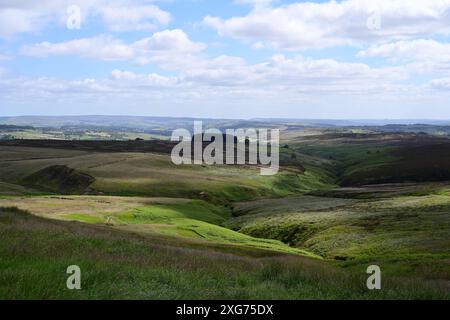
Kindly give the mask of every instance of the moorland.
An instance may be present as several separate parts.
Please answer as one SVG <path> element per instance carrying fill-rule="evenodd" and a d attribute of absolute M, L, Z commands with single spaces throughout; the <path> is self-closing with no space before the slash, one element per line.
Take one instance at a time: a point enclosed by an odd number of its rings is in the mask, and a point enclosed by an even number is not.
<path fill-rule="evenodd" d="M 192 119 L 121 117 L 60 118 L 26 117 L 0 119 L 0 299 L 374 299 L 450 299 L 450 128 L 443 124 L 388 124 L 332 123 L 295 120 L 205 120 L 206 125 L 222 129 L 261 127 L 279 128 L 281 132 L 280 171 L 276 176 L 261 176 L 257 167 L 249 165 L 175 166 L 170 159 L 172 129 L 192 127 Z M 82 291 L 66 289 L 66 267 L 78 264 L 82 271 Z M 369 291 L 366 286 L 368 265 L 379 265 L 383 275 L 382 290 Z"/>

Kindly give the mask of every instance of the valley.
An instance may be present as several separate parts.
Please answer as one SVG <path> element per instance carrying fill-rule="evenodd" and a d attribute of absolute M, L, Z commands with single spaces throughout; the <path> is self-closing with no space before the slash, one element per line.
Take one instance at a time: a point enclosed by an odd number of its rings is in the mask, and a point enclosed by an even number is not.
<path fill-rule="evenodd" d="M 243 299 L 429 299 L 449 299 L 450 274 L 450 141 L 446 137 L 416 133 L 368 132 L 358 133 L 313 127 L 306 129 L 287 129 L 282 132 L 280 173 L 274 176 L 259 176 L 259 167 L 250 165 L 176 166 L 170 162 L 170 142 L 162 140 L 127 141 L 5 140 L 0 142 L 0 297 L 31 298 Z M 48 277 L 64 278 L 63 267 L 78 263 L 86 272 L 86 289 L 79 292 L 64 292 L 64 281 L 52 287 Z M 366 268 L 374 263 L 383 269 L 383 290 L 375 292 L 365 289 Z M 37 283 L 31 290 L 25 290 L 26 283 Z"/>

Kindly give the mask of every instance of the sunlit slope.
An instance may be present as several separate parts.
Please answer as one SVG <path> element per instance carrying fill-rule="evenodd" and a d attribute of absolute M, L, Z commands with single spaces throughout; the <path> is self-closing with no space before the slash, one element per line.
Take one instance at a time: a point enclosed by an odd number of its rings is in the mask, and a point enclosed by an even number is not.
<path fill-rule="evenodd" d="M 399 279 L 384 279 L 383 290 L 370 291 L 365 288 L 366 275 L 364 271 L 350 272 L 339 270 L 320 260 L 246 247 L 189 242 L 158 236 L 118 230 L 105 226 L 45 219 L 14 209 L 0 209 L 0 299 L 390 299 L 447 299 L 449 291 L 438 283 L 421 281 L 420 289 L 415 285 Z M 67 276 L 66 271 L 67 267 L 76 264 L 82 269 L 82 290 L 67 290 L 66 285 Z"/>
<path fill-rule="evenodd" d="M 84 222 L 91 224 L 102 224 L 117 229 L 126 230 L 142 234 L 147 234 L 165 236 L 184 241 L 191 241 L 233 245 L 302 255 L 315 256 L 303 250 L 291 247 L 276 240 L 269 240 L 259 239 L 227 229 L 221 226 L 231 215 L 230 211 L 223 207 L 216 206 L 201 200 L 158 198 L 83 196 L 42 196 L 38 197 L 11 198 L 0 199 L 0 207 L 17 207 L 38 216 L 53 219 Z"/>

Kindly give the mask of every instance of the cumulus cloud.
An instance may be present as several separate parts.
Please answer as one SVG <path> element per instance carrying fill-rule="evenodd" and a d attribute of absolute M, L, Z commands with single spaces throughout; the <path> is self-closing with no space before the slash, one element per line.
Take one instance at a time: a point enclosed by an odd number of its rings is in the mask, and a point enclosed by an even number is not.
<path fill-rule="evenodd" d="M 410 69 L 420 72 L 430 72 L 435 73 L 450 72 L 450 43 L 443 43 L 430 39 L 416 39 L 418 40 L 404 41 L 399 41 L 391 43 L 370 46 L 369 48 L 358 53 L 358 57 L 380 57 L 385 58 L 394 63 L 408 63 Z"/>
<path fill-rule="evenodd" d="M 102 0 L 77 0 L 75 3 L 57 0 L 25 1 L 18 1 L 6 0 L 0 2 L 0 37 L 9 37 L 20 33 L 37 32 L 48 26 L 52 23 L 57 23 L 64 26 L 68 17 L 67 9 L 69 5 L 77 5 L 81 10 L 82 23 L 84 23 L 90 19 L 100 19 L 108 30 L 117 32 L 122 31 L 153 30 L 157 28 L 166 26 L 171 20 L 171 15 L 157 6 L 145 0 L 118 0 L 114 1 Z"/>
<path fill-rule="evenodd" d="M 345 79 L 329 73 L 323 62 L 311 63 L 308 67 L 302 66 L 298 67 L 319 72 L 314 77 L 307 74 L 293 72 L 289 75 L 282 71 L 284 66 L 298 63 L 279 56 L 261 65 L 247 65 L 245 69 L 229 70 L 225 68 L 219 69 L 211 67 L 231 62 L 233 57 L 225 57 L 204 63 L 212 68 L 203 70 L 198 66 L 188 74 L 183 72 L 174 77 L 170 77 L 154 73 L 137 73 L 125 70 L 113 70 L 108 78 L 71 80 L 45 77 L 5 76 L 0 77 L 0 89 L 3 105 L 20 108 L 24 101 L 33 101 L 32 106 L 27 106 L 28 110 L 35 108 L 36 112 L 51 112 L 58 114 L 62 111 L 57 108 L 72 108 L 77 112 L 91 112 L 94 105 L 96 111 L 111 114 L 133 114 L 188 115 L 253 117 L 257 114 L 268 116 L 301 116 L 306 111 L 308 115 L 327 116 L 326 111 L 340 114 L 344 112 L 351 117 L 369 113 L 379 107 L 393 111 L 392 106 L 404 106 L 409 103 L 416 104 L 424 97 L 419 88 L 396 83 L 394 78 L 385 79 L 369 68 L 365 71 L 355 72 L 360 75 L 353 78 Z M 441 90 L 435 96 L 438 100 L 445 92 Z M 275 81 L 270 81 L 269 77 L 278 75 Z M 348 69 L 347 74 L 353 73 Z M 379 77 L 379 81 L 372 80 Z M 351 110 L 357 112 L 352 115 Z"/>
<path fill-rule="evenodd" d="M 274 0 L 235 0 L 234 2 L 238 4 L 248 4 L 256 6 L 266 6 L 276 1 Z"/>
<path fill-rule="evenodd" d="M 52 107 L 71 105 L 75 108 L 95 105 L 96 110 L 106 110 L 110 112 L 130 113 L 132 109 L 142 111 L 151 110 L 152 106 L 159 105 L 160 114 L 179 114 L 184 110 L 193 116 L 200 107 L 210 111 L 208 115 L 225 116 L 232 110 L 240 115 L 253 116 L 263 108 L 273 116 L 281 116 L 280 108 L 292 112 L 283 114 L 293 116 L 297 108 L 310 108 L 311 112 L 315 110 L 341 110 L 354 117 L 349 111 L 359 104 L 360 115 L 377 107 L 390 108 L 394 106 L 417 105 L 424 101 L 428 104 L 445 101 L 445 81 L 436 82 L 423 86 L 408 84 L 408 70 L 401 67 L 371 67 L 363 63 L 340 62 L 332 59 L 313 59 L 302 56 L 288 57 L 284 55 L 275 55 L 264 62 L 251 64 L 240 57 L 222 55 L 211 58 L 194 56 L 180 64 L 171 64 L 172 71 L 170 76 L 159 73 L 146 73 L 114 68 L 107 78 L 71 80 L 52 77 L 31 77 L 8 74 L 0 76 L 0 89 L 3 105 L 15 105 L 24 101 L 33 101 L 33 105 L 47 106 L 45 110 Z"/>
<path fill-rule="evenodd" d="M 159 101 L 164 111 L 167 106 L 187 106 L 192 110 L 199 105 L 207 107 L 214 105 L 246 109 L 241 106 L 254 105 L 257 113 L 260 104 L 272 109 L 284 106 L 292 111 L 298 105 L 321 106 L 326 110 L 340 107 L 345 110 L 347 105 L 380 106 L 388 110 L 388 106 L 415 104 L 435 96 L 438 104 L 444 105 L 450 88 L 450 44 L 441 42 L 450 31 L 450 0 L 353 0 L 321 2 L 299 2 L 283 5 L 281 1 L 259 0 L 235 0 L 236 3 L 249 5 L 249 14 L 240 17 L 224 18 L 209 16 L 204 18 L 204 23 L 216 29 L 219 34 L 241 40 L 255 49 L 273 48 L 277 54 L 262 52 L 257 63 L 250 63 L 251 53 L 242 50 L 243 56 L 230 55 L 231 42 L 207 52 L 207 43 L 193 41 L 182 29 L 166 29 L 173 17 L 152 2 L 145 0 L 77 0 L 76 4 L 82 8 L 83 24 L 94 17 L 108 29 L 92 36 L 64 41 L 53 38 L 47 41 L 21 46 L 18 57 L 25 56 L 41 58 L 65 55 L 103 61 L 125 61 L 134 65 L 129 70 L 123 62 L 113 67 L 109 74 L 95 79 L 64 80 L 64 71 L 59 73 L 60 77 L 38 77 L 16 76 L 0 68 L 0 92 L 4 103 L 18 101 L 22 103 L 41 101 L 43 106 L 72 104 L 77 105 L 98 105 L 103 101 L 105 105 L 144 106 Z M 65 24 L 66 3 L 60 0 L 26 1 L 2 0 L 0 4 L 0 37 L 25 32 L 33 32 L 55 23 Z M 360 60 L 350 59 L 344 62 L 329 58 L 309 58 L 295 51 L 314 48 L 326 48 L 338 45 L 358 46 Z M 380 30 L 368 28 L 367 19 L 380 15 Z M 107 34 L 108 30 L 119 32 L 153 30 L 145 38 L 140 34 Z M 150 73 L 136 70 L 145 64 L 154 64 L 159 71 Z M 382 63 L 367 64 L 370 57 L 382 58 Z M 432 73 L 423 78 L 414 78 L 417 71 Z M 9 55 L 15 51 L 0 49 Z M 84 62 L 76 60 L 82 69 Z"/>
<path fill-rule="evenodd" d="M 102 13 L 104 23 L 113 31 L 129 31 L 152 30 L 156 29 L 160 25 L 166 26 L 171 21 L 171 15 L 167 12 L 154 5 L 139 5 L 137 6 L 107 6 L 96 9 Z"/>
<path fill-rule="evenodd" d="M 49 19 L 48 15 L 36 13 L 31 11 L 12 8 L 0 8 L 0 37 L 10 37 L 16 33 L 31 32 L 41 29 L 46 23 Z"/>
<path fill-rule="evenodd" d="M 176 29 L 174 30 L 166 30 L 153 34 L 151 37 L 145 38 L 135 42 L 132 46 L 139 53 L 135 61 L 135 62 L 142 65 L 153 63 L 157 63 L 163 65 L 168 69 L 176 67 L 179 63 L 183 64 L 193 59 L 191 56 L 202 51 L 206 48 L 206 45 L 202 43 L 192 41 L 184 31 L 180 29 Z"/>
<path fill-rule="evenodd" d="M 61 55 L 71 55 L 100 60 L 133 60 L 139 63 L 148 63 L 169 57 L 173 58 L 201 51 L 206 45 L 194 42 L 190 40 L 186 33 L 178 28 L 174 30 L 167 30 L 155 33 L 150 37 L 139 40 L 128 44 L 111 36 L 99 36 L 91 38 L 86 38 L 67 41 L 56 43 L 44 42 L 36 44 L 23 46 L 20 51 L 21 55 L 44 58 L 45 57 Z"/>
<path fill-rule="evenodd" d="M 251 96 L 256 94 L 255 99 L 260 95 L 284 96 L 288 93 L 292 94 L 298 92 L 307 93 L 312 95 L 322 92 L 333 92 L 337 94 L 360 93 L 395 91 L 402 87 L 400 83 L 408 77 L 407 72 L 400 68 L 391 67 L 383 68 L 373 68 L 361 63 L 344 63 L 329 59 L 312 59 L 299 56 L 292 58 L 288 58 L 282 55 L 275 55 L 268 61 L 256 64 L 249 64 L 242 58 L 230 56 L 221 56 L 213 58 L 205 58 L 195 57 L 183 65 L 179 65 L 176 76 L 166 76 L 154 73 L 144 74 L 123 70 L 116 69 L 112 71 L 109 78 L 84 80 L 80 82 L 54 81 L 41 79 L 34 81 L 42 91 L 46 86 L 53 92 L 64 89 L 85 87 L 91 91 L 98 87 L 103 91 L 114 93 L 119 92 L 138 92 L 149 87 L 163 87 L 174 93 L 180 90 L 189 93 L 201 91 L 206 98 L 209 93 L 229 94 L 232 92 Z M 18 83 L 34 83 L 27 80 Z"/>
<path fill-rule="evenodd" d="M 437 41 L 429 39 L 417 39 L 419 40 L 406 41 L 402 41 L 372 46 L 365 50 L 359 52 L 358 57 L 382 57 L 394 60 L 412 61 L 415 60 L 441 60 L 450 61 L 450 43 L 441 43 Z"/>
<path fill-rule="evenodd" d="M 275 55 L 268 61 L 256 64 L 249 64 L 239 57 L 222 56 L 211 59 L 194 61 L 185 66 L 182 71 L 183 79 L 187 81 L 204 84 L 204 85 L 224 87 L 261 88 L 275 92 L 286 90 L 294 90 L 313 92 L 324 91 L 328 90 L 341 93 L 355 91 L 364 92 L 378 88 L 393 87 L 396 82 L 400 82 L 408 78 L 408 74 L 405 69 L 392 67 L 375 69 L 361 63 L 345 63 L 330 59 L 312 59 L 299 56 L 288 58 L 283 55 Z"/>
<path fill-rule="evenodd" d="M 450 0 L 346 0 L 339 2 L 333 1 L 317 3 L 307 2 L 300 2 L 276 7 L 270 6 L 256 6 L 247 16 L 233 17 L 228 19 L 212 16 L 205 17 L 203 21 L 207 25 L 216 29 L 220 35 L 233 37 L 259 46 L 263 45 L 278 49 L 299 50 L 314 48 L 323 48 L 341 45 L 355 45 L 373 42 L 400 39 L 430 35 L 450 35 Z M 368 28 L 368 21 L 374 17 L 379 17 L 379 29 Z"/>
<path fill-rule="evenodd" d="M 205 45 L 200 43 L 196 43 L 190 40 L 186 33 L 180 29 L 173 30 L 165 30 L 154 34 L 150 37 L 140 40 L 134 43 L 134 47 L 145 52 L 165 51 L 192 52 L 198 52 L 204 49 Z"/>
<path fill-rule="evenodd" d="M 177 77 L 168 77 L 160 75 L 155 73 L 147 74 L 140 74 L 128 71 L 124 71 L 116 69 L 111 72 L 111 77 L 113 80 L 133 83 L 139 86 L 157 86 L 164 87 L 175 86 L 179 83 Z"/>
<path fill-rule="evenodd" d="M 115 39 L 110 36 L 97 36 L 99 37 L 79 39 L 56 43 L 44 42 L 32 45 L 28 45 L 21 48 L 20 54 L 27 56 L 37 57 L 41 58 L 59 55 L 76 55 L 85 58 L 104 60 L 127 60 L 133 58 L 135 54 L 133 48 L 119 40 Z"/>

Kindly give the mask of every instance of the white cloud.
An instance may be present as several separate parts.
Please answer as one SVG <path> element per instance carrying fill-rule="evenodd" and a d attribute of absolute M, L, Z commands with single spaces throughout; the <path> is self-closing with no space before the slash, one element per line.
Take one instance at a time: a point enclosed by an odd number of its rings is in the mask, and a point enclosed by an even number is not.
<path fill-rule="evenodd" d="M 256 90 L 264 90 L 275 95 L 282 95 L 284 91 L 319 92 L 324 92 L 328 91 L 337 93 L 364 92 L 397 87 L 401 83 L 409 78 L 408 72 L 403 68 L 392 67 L 380 68 L 372 68 L 362 63 L 345 63 L 330 59 L 312 59 L 299 56 L 288 58 L 283 55 L 275 55 L 268 61 L 256 64 L 248 64 L 243 58 L 228 56 L 221 56 L 210 59 L 194 58 L 176 66 L 182 79 L 190 83 L 212 87 L 240 88 L 249 92 Z"/>
<path fill-rule="evenodd" d="M 83 58 L 102 60 L 123 60 L 134 61 L 138 63 L 143 64 L 166 60 L 175 61 L 183 57 L 184 55 L 199 52 L 205 48 L 204 44 L 191 41 L 187 35 L 179 28 L 174 30 L 167 30 L 155 33 L 150 37 L 142 39 L 133 43 L 127 44 L 122 41 L 109 36 L 100 36 L 73 40 L 56 43 L 44 42 L 22 47 L 20 51 L 21 55 L 44 58 L 45 57 L 61 55 L 70 55 L 79 56 Z"/>
<path fill-rule="evenodd" d="M 107 78 L 71 80 L 43 77 L 36 78 L 7 74 L 0 76 L 0 89 L 3 105 L 19 106 L 29 101 L 33 101 L 33 106 L 42 106 L 35 112 L 48 112 L 61 113 L 55 108 L 72 106 L 78 113 L 91 112 L 90 106 L 95 105 L 97 112 L 109 113 L 134 114 L 229 116 L 232 114 L 246 117 L 258 114 L 266 116 L 300 116 L 305 115 L 323 117 L 334 115 L 353 117 L 363 115 L 380 114 L 380 110 L 385 110 L 390 115 L 403 115 L 400 111 L 396 113 L 392 110 L 406 110 L 411 106 L 424 114 L 418 106 L 429 104 L 445 113 L 446 108 L 443 104 L 447 97 L 446 85 L 450 83 L 443 80 L 424 85 L 408 84 L 408 70 L 400 67 L 382 67 L 374 68 L 362 63 L 341 62 L 330 59 L 312 59 L 301 56 L 291 57 L 276 55 L 262 63 L 250 64 L 240 57 L 226 56 L 207 58 L 193 55 L 187 60 L 172 65 L 172 76 L 156 73 L 139 73 L 121 69 L 114 69 Z"/>
<path fill-rule="evenodd" d="M 329 59 L 311 59 L 300 56 L 293 58 L 288 58 L 282 55 L 275 55 L 267 62 L 255 64 L 248 64 L 243 58 L 228 56 L 221 56 L 209 59 L 194 57 L 182 64 L 171 65 L 178 74 L 174 76 L 166 76 L 154 73 L 148 74 L 141 74 L 124 70 L 115 69 L 111 73 L 110 78 L 78 82 L 72 82 L 44 79 L 34 80 L 40 91 L 47 87 L 54 93 L 56 89 L 70 91 L 76 88 L 78 93 L 81 87 L 93 91 L 94 87 L 101 88 L 102 92 L 140 92 L 144 94 L 148 87 L 163 87 L 175 94 L 181 93 L 190 94 L 194 92 L 202 92 L 204 100 L 211 94 L 229 97 L 234 93 L 258 99 L 262 96 L 284 97 L 301 93 L 313 96 L 327 92 L 339 94 L 366 93 L 397 91 L 405 87 L 402 83 L 408 76 L 407 72 L 400 68 L 373 68 L 361 63 L 344 63 Z M 34 83 L 27 80 L 18 83 Z"/>
<path fill-rule="evenodd" d="M 137 30 L 153 30 L 153 34 L 138 40 L 134 37 L 122 38 L 118 35 L 98 35 L 66 41 L 54 40 L 26 45 L 19 50 L 21 55 L 41 58 L 65 55 L 104 61 L 125 61 L 133 64 L 155 64 L 160 73 L 136 72 L 137 65 L 133 65 L 133 73 L 121 64 L 104 78 L 71 80 L 54 77 L 37 77 L 15 76 L 9 71 L 0 68 L 0 93 L 3 105 L 28 104 L 41 101 L 42 111 L 57 106 L 86 106 L 88 113 L 92 105 L 106 105 L 108 110 L 115 105 L 126 113 L 134 106 L 144 109 L 149 105 L 160 104 L 163 111 L 169 108 L 186 107 L 187 112 L 195 113 L 196 108 L 222 108 L 224 113 L 234 108 L 240 112 L 253 105 L 252 117 L 264 106 L 274 115 L 281 116 L 277 109 L 283 107 L 291 111 L 302 105 L 312 109 L 320 106 L 324 110 L 340 109 L 345 113 L 348 105 L 353 105 L 355 111 L 379 107 L 387 110 L 393 106 L 416 105 L 445 105 L 450 87 L 450 44 L 436 42 L 437 36 L 450 34 L 450 0 L 354 0 L 322 2 L 299 2 L 288 5 L 278 5 L 282 1 L 259 0 L 237 0 L 233 2 L 252 6 L 248 15 L 226 19 L 218 17 L 205 17 L 204 22 L 218 30 L 219 34 L 239 39 L 257 49 L 268 47 L 284 50 L 297 50 L 332 47 L 338 45 L 362 45 L 359 58 L 380 57 L 387 59 L 381 66 L 373 67 L 361 62 L 343 62 L 332 59 L 313 59 L 297 54 L 273 55 L 258 63 L 248 63 L 244 57 L 227 55 L 227 49 L 236 50 L 227 42 L 213 48 L 218 55 L 209 57 L 204 43 L 194 41 L 181 29 L 158 31 L 171 22 L 171 14 L 157 7 L 152 0 L 76 0 L 82 11 L 82 28 L 96 19 L 108 29 L 117 32 Z M 0 37 L 9 37 L 21 32 L 35 32 L 56 24 L 65 25 L 67 2 L 58 0 L 28 1 L 0 0 Z M 381 18 L 381 30 L 369 30 L 366 19 L 378 12 Z M 412 78 L 417 71 L 432 73 L 432 77 Z M 78 67 L 83 69 L 83 62 L 76 61 Z M 15 53 L 9 48 L 4 53 Z"/>
<path fill-rule="evenodd" d="M 327 78 L 326 67 L 319 67 L 322 63 L 309 65 L 309 70 L 322 71 L 314 77 L 293 72 L 284 82 L 277 83 L 282 77 L 283 67 L 295 63 L 281 57 L 275 57 L 273 66 L 249 65 L 246 72 L 250 72 L 244 78 L 250 82 L 243 81 L 229 74 L 208 75 L 204 77 L 186 77 L 181 74 L 175 77 L 169 77 L 157 74 L 142 74 L 120 70 L 113 70 L 109 78 L 71 80 L 43 77 L 38 78 L 8 75 L 0 77 L 0 90 L 5 113 L 30 112 L 60 114 L 63 107 L 66 113 L 80 114 L 92 112 L 94 105 L 96 112 L 107 114 L 128 114 L 151 115 L 238 117 L 270 116 L 275 117 L 287 116 L 296 117 L 354 117 L 380 116 L 380 112 L 401 117 L 408 108 L 416 107 L 425 103 L 433 104 L 443 115 L 448 108 L 442 106 L 446 92 L 442 90 L 434 90 L 434 95 L 419 87 L 398 85 L 393 79 L 386 81 L 371 81 L 373 76 L 361 76 L 351 79 Z M 260 74 L 256 80 L 251 78 L 258 68 L 267 68 L 271 71 Z M 270 76 L 278 73 L 278 78 L 273 82 L 267 81 Z M 227 58 L 223 57 L 221 62 L 226 64 Z M 209 65 L 219 64 L 216 60 Z"/>
<path fill-rule="evenodd" d="M 429 39 L 417 39 L 419 40 L 406 41 L 402 41 L 372 46 L 365 50 L 359 52 L 357 57 L 380 57 L 385 58 L 394 63 L 408 63 L 408 66 L 411 70 L 419 72 L 439 73 L 450 72 L 450 43 L 443 43 Z"/>
<path fill-rule="evenodd" d="M 10 37 L 16 34 L 31 32 L 37 32 L 53 23 L 59 24 L 61 27 L 65 27 L 68 16 L 67 9 L 69 5 L 75 5 L 79 6 L 81 10 L 82 26 L 91 19 L 100 19 L 108 30 L 115 31 L 154 30 L 157 28 L 166 26 L 171 20 L 171 15 L 157 6 L 149 3 L 154 1 L 142 0 L 117 0 L 113 1 L 103 0 L 78 0 L 74 2 L 69 2 L 57 0 L 25 1 L 19 1 L 5 0 L 0 2 L 0 37 Z"/>
<path fill-rule="evenodd" d="M 45 25 L 49 18 L 47 15 L 41 15 L 30 11 L 12 8 L 8 8 L 4 9 L 0 8 L 0 37 L 10 37 L 16 33 L 31 32 L 35 31 L 41 28 Z"/>
<path fill-rule="evenodd" d="M 205 48 L 204 44 L 191 41 L 185 32 L 179 29 L 172 30 L 166 30 L 153 34 L 152 36 L 138 41 L 133 44 L 133 47 L 143 52 L 174 52 L 193 53 L 201 51 Z"/>
<path fill-rule="evenodd" d="M 450 34 L 450 0 L 346 0 L 340 2 L 332 1 L 320 3 L 300 2 L 277 7 L 265 6 L 256 6 L 248 15 L 224 20 L 218 17 L 208 16 L 204 18 L 204 23 L 216 29 L 220 35 L 231 37 L 255 44 L 268 46 L 280 49 L 299 50 L 314 48 L 323 48 L 341 45 L 356 45 L 376 41 L 406 38 L 440 34 Z M 367 27 L 367 20 L 374 15 L 380 16 L 380 30 L 375 30 Z"/>
<path fill-rule="evenodd" d="M 132 59 L 135 54 L 133 48 L 123 43 L 122 41 L 114 39 L 109 36 L 100 36 L 93 38 L 88 38 L 72 40 L 58 43 L 43 42 L 38 44 L 25 46 L 21 48 L 20 53 L 26 56 L 40 57 L 40 58 L 58 55 L 77 55 L 83 58 L 87 58 L 103 60 L 125 60 Z"/>
<path fill-rule="evenodd" d="M 113 80 L 133 83 L 138 86 L 159 86 L 163 87 L 174 86 L 178 84 L 178 79 L 175 77 L 168 77 L 160 75 L 155 73 L 147 74 L 139 74 L 132 72 L 115 69 L 111 73 L 111 77 Z"/>
<path fill-rule="evenodd" d="M 170 13 L 162 10 L 156 6 L 152 5 L 147 5 L 145 6 L 131 6 L 127 7 L 115 6 L 110 6 L 102 7 L 98 9 L 102 14 L 104 23 L 113 31 L 122 31 L 145 30 L 153 30 L 159 27 L 157 25 L 167 25 L 171 19 Z"/>
<path fill-rule="evenodd" d="M 238 4 L 248 4 L 256 6 L 266 6 L 276 1 L 272 0 L 235 0 L 234 2 Z"/>
<path fill-rule="evenodd" d="M 359 52 L 358 57 L 384 57 L 392 60 L 405 61 L 410 61 L 419 60 L 423 61 L 432 60 L 439 60 L 450 61 L 450 43 L 441 43 L 437 41 L 429 39 L 417 39 L 419 40 L 406 41 L 402 41 L 372 46 L 365 50 Z"/>

